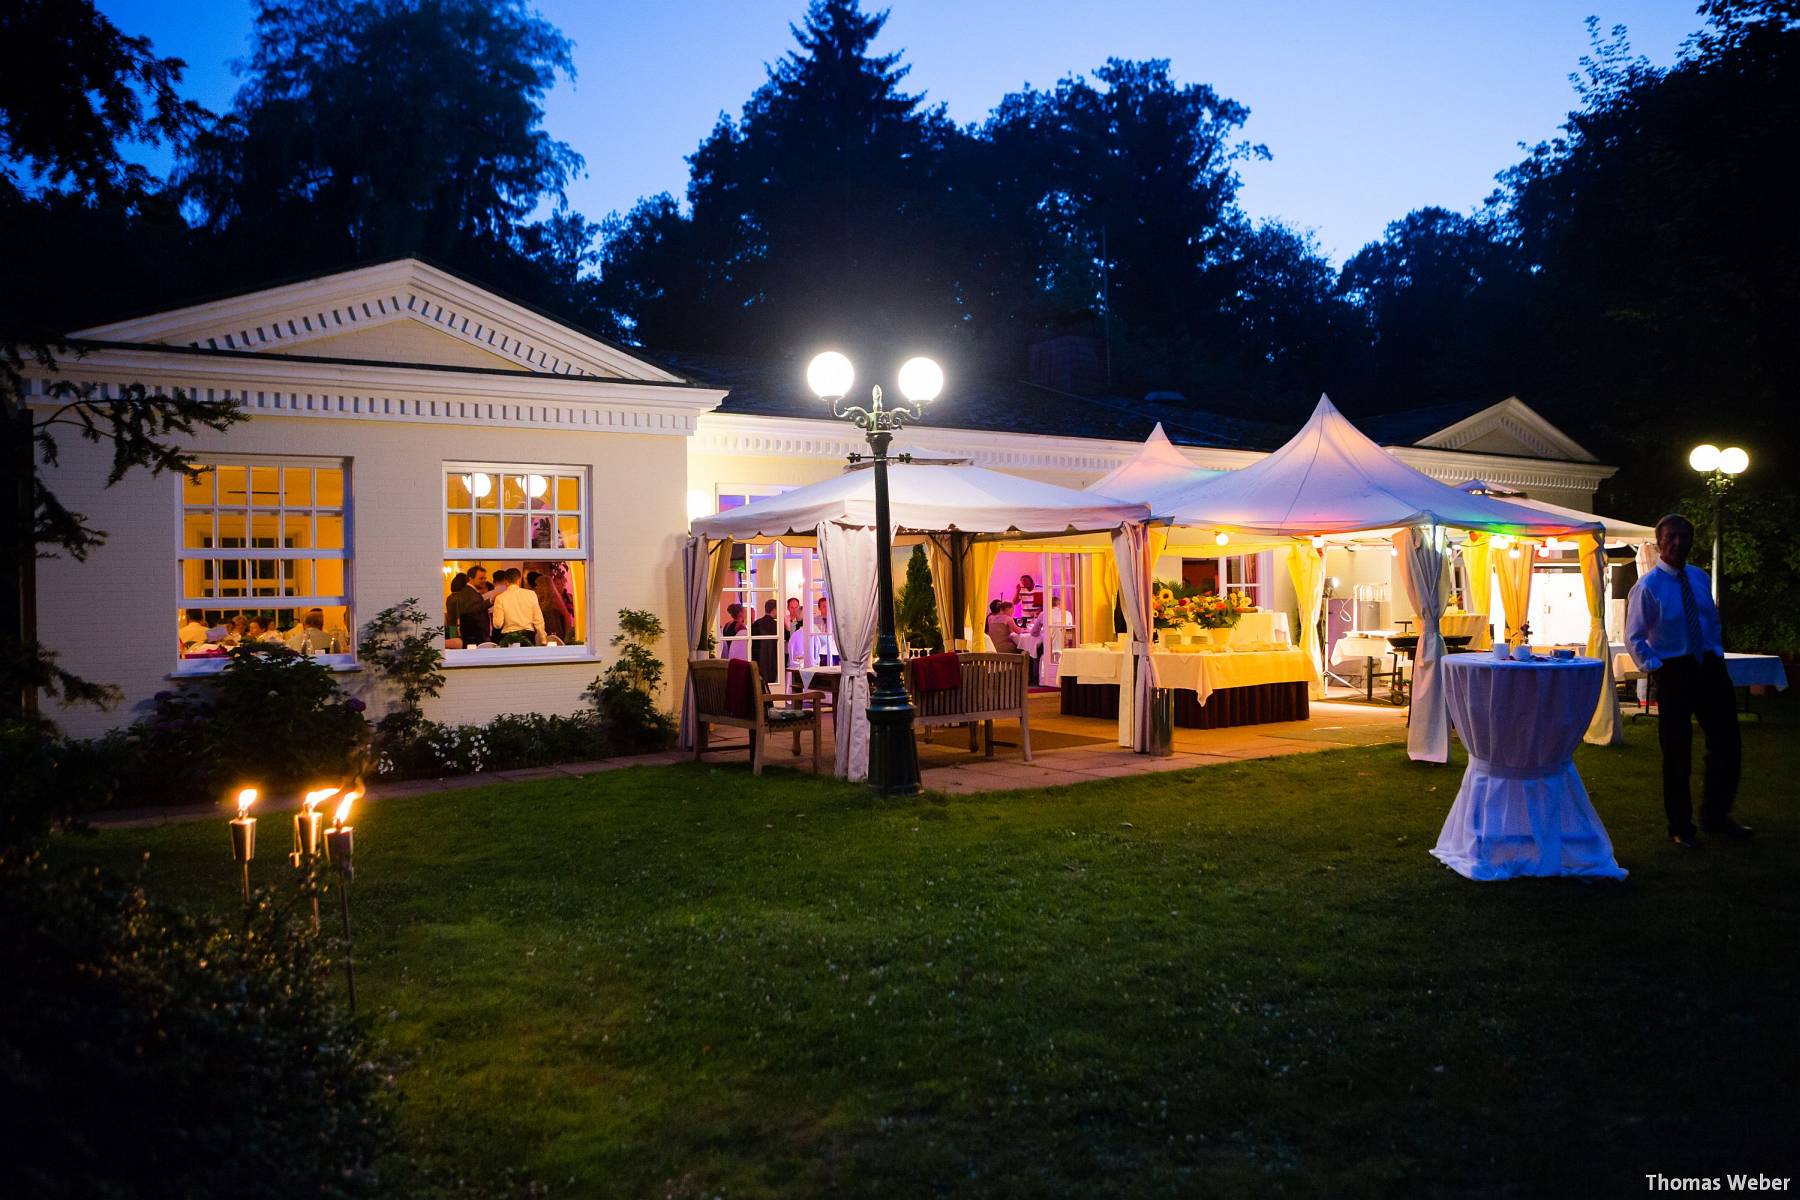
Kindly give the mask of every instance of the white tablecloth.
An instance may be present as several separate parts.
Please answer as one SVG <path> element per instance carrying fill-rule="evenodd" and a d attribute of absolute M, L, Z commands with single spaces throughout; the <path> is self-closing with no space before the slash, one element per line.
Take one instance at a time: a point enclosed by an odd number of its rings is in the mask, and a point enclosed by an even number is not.
<path fill-rule="evenodd" d="M 1469 764 L 1433 855 L 1460 874 L 1479 881 L 1529 876 L 1563 875 L 1620 879 L 1627 874 L 1615 861 L 1611 842 L 1591 804 L 1571 758 L 1594 712 L 1603 678 L 1602 662 L 1585 658 L 1536 662 L 1497 661 L 1491 654 L 1464 654 L 1445 657 L 1439 665 L 1452 720 L 1469 753 Z"/>
<path fill-rule="evenodd" d="M 1281 682 L 1305 682 L 1311 677 L 1303 650 L 1293 649 L 1266 651 L 1216 651 L 1201 653 L 1154 652 L 1153 656 L 1159 688 L 1192 690 L 1202 706 L 1217 689 Z M 1080 684 L 1118 684 L 1123 674 L 1125 654 L 1106 648 L 1069 649 L 1062 652 L 1061 672 L 1064 677 L 1073 675 Z"/>
<path fill-rule="evenodd" d="M 1237 626 L 1230 630 L 1230 641 L 1237 644 L 1248 643 L 1266 644 L 1279 642 L 1291 645 L 1293 641 L 1288 614 L 1284 612 L 1268 611 L 1256 611 L 1241 614 Z"/>
<path fill-rule="evenodd" d="M 1779 690 L 1786 690 L 1788 682 L 1783 661 L 1778 656 L 1727 652 L 1725 656 L 1727 671 L 1734 687 L 1771 686 Z M 1619 647 L 1614 647 L 1614 674 L 1621 680 L 1639 678 L 1644 676 L 1628 652 Z"/>
<path fill-rule="evenodd" d="M 1386 633 L 1374 631 L 1348 633 L 1340 638 L 1333 648 L 1333 665 L 1371 658 L 1384 658 L 1393 651 Z"/>

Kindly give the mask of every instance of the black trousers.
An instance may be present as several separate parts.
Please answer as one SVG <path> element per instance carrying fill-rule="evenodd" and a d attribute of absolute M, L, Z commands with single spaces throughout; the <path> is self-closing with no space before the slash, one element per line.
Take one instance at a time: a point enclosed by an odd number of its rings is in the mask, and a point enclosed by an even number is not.
<path fill-rule="evenodd" d="M 1698 660 L 1691 655 L 1668 659 L 1653 675 L 1660 708 L 1659 727 L 1665 812 L 1670 835 L 1694 833 L 1690 786 L 1692 751 L 1691 718 L 1698 718 L 1705 740 L 1704 780 L 1701 815 L 1703 823 L 1721 820 L 1732 810 L 1741 772 L 1741 745 L 1734 693 L 1723 659 L 1713 654 Z"/>

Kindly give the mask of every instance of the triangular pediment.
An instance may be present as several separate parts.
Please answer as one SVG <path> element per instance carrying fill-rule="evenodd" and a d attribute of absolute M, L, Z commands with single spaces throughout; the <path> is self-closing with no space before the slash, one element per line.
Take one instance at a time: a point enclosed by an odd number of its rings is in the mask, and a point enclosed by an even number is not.
<path fill-rule="evenodd" d="M 1415 446 L 1473 453 L 1577 462 L 1596 462 L 1594 455 L 1517 397 L 1510 397 L 1416 441 Z"/>
<path fill-rule="evenodd" d="M 83 340 L 176 346 L 301 357 L 343 358 L 403 366 L 465 367 L 662 382 L 681 382 L 680 377 L 619 347 L 417 259 L 403 259 L 77 331 L 72 337 Z"/>

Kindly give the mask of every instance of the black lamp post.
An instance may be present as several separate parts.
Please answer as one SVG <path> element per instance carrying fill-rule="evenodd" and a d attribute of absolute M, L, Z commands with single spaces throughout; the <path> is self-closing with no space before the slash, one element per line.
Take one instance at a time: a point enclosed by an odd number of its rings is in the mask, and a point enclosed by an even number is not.
<path fill-rule="evenodd" d="M 1703 475 L 1712 504 L 1713 527 L 1712 570 L 1712 588 L 1715 605 L 1723 608 L 1722 563 L 1723 506 L 1725 495 L 1737 476 L 1747 470 L 1749 463 L 1748 453 L 1738 447 L 1727 447 L 1723 451 L 1710 444 L 1700 444 L 1689 453 L 1690 467 Z"/>
<path fill-rule="evenodd" d="M 916 357 L 903 364 L 897 377 L 901 393 L 911 405 L 884 405 L 882 389 L 874 385 L 868 407 L 842 404 L 854 382 L 854 370 L 848 358 L 834 351 L 815 356 L 807 370 L 808 384 L 820 398 L 830 401 L 835 416 L 850 420 L 865 431 L 870 448 L 875 490 L 879 623 L 868 716 L 870 724 L 870 755 L 868 783 L 882 795 L 910 795 L 919 792 L 920 778 L 913 730 L 914 710 L 904 684 L 896 632 L 892 580 L 891 529 L 887 472 L 892 435 L 909 419 L 921 418 L 924 406 L 938 395 L 943 386 L 943 372 L 931 359 Z"/>

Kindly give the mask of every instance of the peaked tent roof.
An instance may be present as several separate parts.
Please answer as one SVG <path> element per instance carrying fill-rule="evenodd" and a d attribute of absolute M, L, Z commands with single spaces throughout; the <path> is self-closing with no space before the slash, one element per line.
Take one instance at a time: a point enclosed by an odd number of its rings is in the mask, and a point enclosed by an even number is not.
<path fill-rule="evenodd" d="M 1156 499 L 1186 485 L 1219 473 L 1195 466 L 1166 435 L 1159 421 L 1144 443 L 1133 457 L 1087 488 L 1087 492 L 1128 501 L 1147 503 L 1154 507 Z"/>
<path fill-rule="evenodd" d="M 1573 520 L 1536 509 L 1456 490 L 1398 461 L 1355 428 L 1323 395 L 1310 419 L 1284 446 L 1248 467 L 1191 485 L 1159 500 L 1154 512 L 1179 524 L 1278 536 L 1299 536 L 1366 531 L 1429 523 L 1442 526 L 1527 536 L 1544 536 L 1600 529 L 1597 519 Z"/>
<path fill-rule="evenodd" d="M 1102 530 L 1149 518 L 1149 508 L 969 465 L 917 462 L 889 464 L 890 516 L 895 529 L 915 532 L 956 531 L 971 533 L 1005 533 L 1056 534 Z M 810 535 L 822 521 L 869 527 L 875 523 L 873 472 L 865 463 L 827 479 L 691 522 L 691 531 L 699 536 L 745 540 L 794 534 Z"/>
<path fill-rule="evenodd" d="M 1655 541 L 1655 528 L 1533 499 L 1522 493 L 1501 488 L 1476 478 L 1456 486 L 1460 490 L 1468 493 L 1505 496 L 1508 503 L 1536 509 L 1567 519 L 1597 522 L 1603 525 L 1608 540 L 1637 543 Z"/>

